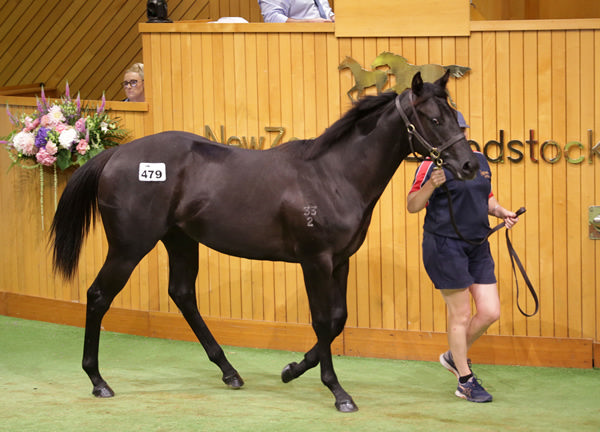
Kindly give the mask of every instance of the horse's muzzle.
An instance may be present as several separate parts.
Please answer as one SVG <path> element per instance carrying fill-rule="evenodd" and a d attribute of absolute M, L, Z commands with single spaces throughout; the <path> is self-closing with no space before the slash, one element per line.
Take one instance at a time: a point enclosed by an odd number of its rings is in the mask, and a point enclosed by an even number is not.
<path fill-rule="evenodd" d="M 472 158 L 470 158 L 465 161 L 459 166 L 460 162 L 456 162 L 452 161 L 444 165 L 454 174 L 457 179 L 462 180 L 470 180 L 474 178 L 476 174 L 479 169 L 479 163 L 476 157 L 472 155 Z"/>

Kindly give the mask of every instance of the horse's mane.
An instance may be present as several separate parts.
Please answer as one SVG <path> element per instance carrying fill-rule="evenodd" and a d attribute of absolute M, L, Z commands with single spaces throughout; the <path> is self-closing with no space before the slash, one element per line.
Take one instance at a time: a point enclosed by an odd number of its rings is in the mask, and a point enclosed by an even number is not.
<path fill-rule="evenodd" d="M 325 130 L 323 134 L 316 138 L 311 140 L 302 140 L 304 150 L 301 157 L 305 159 L 312 159 L 317 157 L 341 140 L 348 134 L 359 127 L 361 134 L 366 135 L 374 129 L 381 112 L 392 102 L 398 93 L 391 91 L 375 96 L 366 96 L 360 99 L 347 113 Z"/>

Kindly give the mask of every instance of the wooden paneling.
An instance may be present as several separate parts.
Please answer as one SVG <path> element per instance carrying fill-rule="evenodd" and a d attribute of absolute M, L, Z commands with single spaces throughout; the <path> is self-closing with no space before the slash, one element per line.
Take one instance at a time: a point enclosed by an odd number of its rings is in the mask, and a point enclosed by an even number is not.
<path fill-rule="evenodd" d="M 596 78 L 600 70 L 600 21 L 585 20 L 584 30 L 576 28 L 580 22 L 521 24 L 515 22 L 495 30 L 490 23 L 473 25 L 470 37 L 335 38 L 333 24 L 203 24 L 190 22 L 155 25 L 141 23 L 149 102 L 141 105 L 115 102 L 111 105 L 135 137 L 174 128 L 205 135 L 208 127 L 217 140 L 235 145 L 269 147 L 277 135 L 277 127 L 286 129 L 283 139 L 316 137 L 351 106 L 346 91 L 354 84 L 350 71 L 336 68 L 347 54 L 367 68 L 382 50 L 404 55 L 410 63 L 460 64 L 473 69 L 465 77 L 450 82 L 450 92 L 470 125 L 470 137 L 481 145 L 504 136 L 504 163 L 491 163 L 494 193 L 507 208 L 527 207 L 527 212 L 512 232 L 512 239 L 540 296 L 540 314 L 525 320 L 516 309 L 516 288 L 502 237 L 492 237 L 491 245 L 497 268 L 502 311 L 501 320 L 489 329 L 488 336 L 513 338 L 507 344 L 518 348 L 520 337 L 526 337 L 529 351 L 538 337 L 545 350 L 555 350 L 565 339 L 577 341 L 599 340 L 600 282 L 597 269 L 600 242 L 588 239 L 587 208 L 600 203 L 600 156 L 590 153 L 590 146 L 600 141 L 600 85 Z M 374 212 L 372 225 L 363 247 L 351 259 L 348 293 L 349 327 L 362 330 L 342 335 L 345 353 L 350 353 L 372 331 L 373 351 L 385 356 L 386 331 L 400 337 L 410 331 L 422 335 L 443 333 L 446 328 L 445 306 L 422 268 L 421 251 L 423 213 L 407 215 L 405 199 L 417 165 L 407 161 L 401 165 Z M 88 237 L 73 285 L 53 278 L 45 242 L 53 210 L 53 190 L 48 186 L 51 173 L 46 172 L 42 232 L 39 172 L 15 168 L 0 177 L 0 207 L 5 211 L 0 236 L 0 292 L 78 303 L 86 302 L 86 291 L 101 265 L 108 245 L 99 226 Z M 248 261 L 221 255 L 200 245 L 200 272 L 197 283 L 197 299 L 202 314 L 212 320 L 234 320 L 260 330 L 259 321 L 309 329 L 310 317 L 300 268 L 293 264 Z M 160 244 L 142 261 L 114 305 L 119 309 L 181 318 L 167 294 L 168 267 L 165 250 Z M 522 146 L 523 161 L 509 161 L 508 140 L 528 141 L 532 133 L 534 162 L 529 155 L 530 144 Z M 561 159 L 552 165 L 539 156 L 542 142 L 554 140 L 561 149 Z M 565 144 L 575 141 L 582 143 L 585 162 L 574 165 L 566 161 Z M 30 109 L 36 104 L 33 98 L 7 98 L 11 110 Z M 0 116 L 0 136 L 11 130 L 6 116 Z M 533 306 L 521 283 L 521 301 L 529 311 Z M 11 161 L 0 155 L 0 172 L 6 173 Z M 70 175 L 58 175 L 58 194 Z M 575 146 L 568 155 L 576 159 L 581 151 Z M 511 348 L 498 355 L 507 361 Z M 560 344 L 546 343 L 555 337 Z M 551 146 L 546 157 L 555 155 Z"/>
<path fill-rule="evenodd" d="M 122 0 L 48 0 L 43 3 L 33 0 L 7 0 L 2 3 L 2 19 L 0 23 L 0 86 L 27 85 L 40 82 L 57 90 L 59 94 L 64 93 L 65 82 L 69 82 L 72 91 L 80 91 L 83 99 L 99 99 L 104 91 L 108 99 L 120 100 L 125 97 L 120 85 L 124 71 L 134 63 L 142 61 L 142 43 L 137 24 L 147 21 L 146 2 Z M 169 19 L 176 20 L 188 20 L 211 19 L 209 0 L 168 0 Z"/>
<path fill-rule="evenodd" d="M 5 210 L 3 218 L 4 228 L 0 230 L 1 254 L 6 260 L 0 272 L 0 290 L 10 292 L 19 292 L 36 296 L 79 302 L 85 302 L 87 289 L 93 280 L 104 259 L 107 249 L 106 241 L 100 225 L 91 231 L 81 256 L 79 270 L 73 283 L 66 283 L 53 275 L 51 269 L 51 254 L 48 253 L 47 238 L 55 207 L 55 200 L 60 194 L 73 169 L 57 173 L 56 189 L 54 185 L 54 172 L 48 168 L 24 169 L 17 166 L 10 168 L 12 162 L 4 151 L 0 159 L 0 206 Z M 129 132 L 129 139 L 134 139 L 149 134 L 146 130 L 144 118 L 148 108 L 146 103 L 117 102 L 108 102 L 107 107 L 115 118 L 121 118 L 122 126 Z M 148 309 L 147 278 L 144 284 L 140 279 L 147 276 L 138 277 L 136 273 L 128 283 L 129 288 L 125 295 L 116 300 L 116 305 L 136 309 Z M 13 114 L 33 111 L 36 103 L 34 98 L 8 97 L 2 100 L 8 103 Z M 5 115 L 0 115 L 0 136 L 6 136 L 12 127 Z M 95 107 L 99 101 L 82 101 L 84 105 Z M 145 262 L 138 267 L 143 270 L 147 266 Z M 154 256 L 154 251 L 146 260 Z"/>
<path fill-rule="evenodd" d="M 540 0 L 473 0 L 471 3 L 471 20 L 512 20 L 561 19 L 600 18 L 600 3 L 595 0 L 554 0 L 550 1 Z"/>
<path fill-rule="evenodd" d="M 345 0 L 339 1 L 335 10 L 336 20 L 336 33 L 337 37 L 368 36 L 466 36 L 469 35 L 470 13 L 468 0 L 397 0 L 393 1 L 383 0 L 372 0 L 367 2 L 360 0 Z"/>
<path fill-rule="evenodd" d="M 258 0 L 210 0 L 210 18 L 215 20 L 221 17 L 241 17 L 250 22 L 262 22 L 262 16 L 258 4 Z"/>
<path fill-rule="evenodd" d="M 553 338 L 499 336 L 484 335 L 470 353 L 473 361 L 482 364 L 588 368 L 592 367 L 592 358 L 598 363 L 600 345 L 588 339 L 571 338 L 567 339 Z M 447 349 L 446 334 L 435 332 L 418 332 L 395 330 L 366 329 L 347 326 L 345 332 L 332 343 L 332 355 L 435 361 L 443 350 Z M 228 319 L 206 318 L 205 322 L 219 343 L 226 345 L 305 352 L 317 342 L 312 327 L 306 324 L 281 323 Z M 181 315 L 161 312 L 134 311 L 112 307 L 103 320 L 103 330 L 144 336 L 191 341 L 198 341 Z M 85 306 L 81 304 L 0 292 L 0 313 L 4 315 L 82 327 L 85 323 Z"/>

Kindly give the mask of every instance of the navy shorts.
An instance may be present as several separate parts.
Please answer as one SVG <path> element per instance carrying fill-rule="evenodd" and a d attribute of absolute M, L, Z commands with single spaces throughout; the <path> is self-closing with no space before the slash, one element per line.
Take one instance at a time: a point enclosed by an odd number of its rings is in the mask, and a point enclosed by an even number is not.
<path fill-rule="evenodd" d="M 475 283 L 480 284 L 496 284 L 496 278 L 494 272 L 495 265 L 490 250 L 489 242 L 485 242 L 481 245 L 472 245 L 462 240 L 439 236 L 424 231 L 423 238 L 423 262 L 427 273 L 437 289 L 465 289 Z"/>

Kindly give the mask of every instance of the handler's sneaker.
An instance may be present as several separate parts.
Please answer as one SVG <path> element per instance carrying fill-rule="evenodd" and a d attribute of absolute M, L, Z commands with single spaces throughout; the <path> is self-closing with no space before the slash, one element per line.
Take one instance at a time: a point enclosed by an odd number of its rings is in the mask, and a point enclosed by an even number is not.
<path fill-rule="evenodd" d="M 456 367 L 450 350 L 440 354 L 439 360 L 442 365 L 456 376 L 457 380 L 460 376 L 458 369 Z M 467 362 L 470 370 L 471 368 L 471 361 L 468 357 Z"/>
<path fill-rule="evenodd" d="M 473 375 L 466 383 L 462 384 L 459 381 L 455 395 L 468 401 L 481 403 L 486 402 L 491 402 L 493 398 L 491 394 L 490 394 L 482 387 L 477 378 Z"/>

